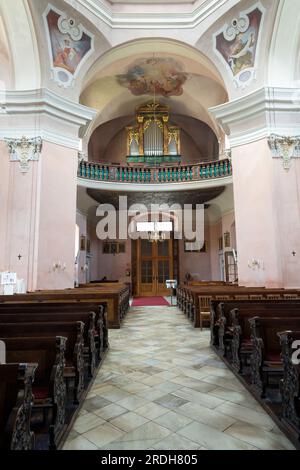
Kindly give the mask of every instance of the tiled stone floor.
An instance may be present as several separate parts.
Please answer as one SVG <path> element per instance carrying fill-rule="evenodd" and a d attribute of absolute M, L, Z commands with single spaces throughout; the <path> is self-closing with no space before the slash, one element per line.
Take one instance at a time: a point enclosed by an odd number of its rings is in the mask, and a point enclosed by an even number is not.
<path fill-rule="evenodd" d="M 67 440 L 63 449 L 82 450 L 96 449 L 117 450 L 155 449 L 159 450 L 234 449 L 262 449 L 267 450 L 294 449 L 293 445 L 280 431 L 272 420 L 217 356 L 209 347 L 209 332 L 194 329 L 176 307 L 141 307 L 131 309 L 121 330 L 110 330 L 110 350 Z"/>

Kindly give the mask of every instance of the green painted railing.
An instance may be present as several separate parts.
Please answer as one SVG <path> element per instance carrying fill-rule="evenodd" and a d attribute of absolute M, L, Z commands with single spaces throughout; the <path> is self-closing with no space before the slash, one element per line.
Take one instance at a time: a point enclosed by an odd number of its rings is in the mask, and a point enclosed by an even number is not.
<path fill-rule="evenodd" d="M 153 167 L 129 166 L 109 165 L 111 164 L 96 162 L 88 162 L 84 161 L 80 162 L 78 172 L 78 177 L 98 181 L 109 182 L 150 184 L 186 182 L 206 180 L 220 178 L 232 175 L 232 168 L 230 159 L 225 159 L 217 161 L 186 165 L 176 165 Z"/>

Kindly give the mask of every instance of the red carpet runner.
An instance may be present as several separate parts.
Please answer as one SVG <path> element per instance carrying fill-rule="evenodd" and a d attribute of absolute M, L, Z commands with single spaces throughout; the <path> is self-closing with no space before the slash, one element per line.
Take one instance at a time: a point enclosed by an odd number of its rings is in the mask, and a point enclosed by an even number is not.
<path fill-rule="evenodd" d="M 163 297 L 140 297 L 138 298 L 134 298 L 132 303 L 132 307 L 151 306 L 168 306 L 170 305 L 168 301 Z"/>

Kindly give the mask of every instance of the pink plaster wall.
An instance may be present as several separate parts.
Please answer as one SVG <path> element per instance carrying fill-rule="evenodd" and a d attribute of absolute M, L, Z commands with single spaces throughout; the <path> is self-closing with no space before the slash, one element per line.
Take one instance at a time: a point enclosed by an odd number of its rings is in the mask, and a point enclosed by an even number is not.
<path fill-rule="evenodd" d="M 219 251 L 219 239 L 222 235 L 222 221 L 218 222 L 210 226 L 209 238 L 210 242 L 210 253 L 211 275 L 211 280 L 221 280 L 220 258 Z"/>
<path fill-rule="evenodd" d="M 49 143 L 44 141 L 41 161 L 40 197 L 38 262 L 37 267 L 37 289 L 60 289 L 74 286 L 75 254 L 76 199 L 77 193 L 77 170 L 78 160 L 77 151 Z M 62 272 L 48 272 L 54 261 L 60 261 L 66 264 L 66 270 Z"/>
<path fill-rule="evenodd" d="M 293 159 L 291 167 L 289 171 L 283 170 L 282 159 L 273 159 L 274 191 L 274 202 L 276 206 L 277 220 L 277 226 L 279 227 L 278 236 L 280 245 L 281 263 L 283 279 L 283 286 L 292 288 L 295 287 L 299 288 L 300 284 L 300 187 L 299 183 L 300 179 L 300 163 L 299 159 Z"/>
<path fill-rule="evenodd" d="M 79 252 L 78 263 L 78 282 L 81 283 L 86 283 L 87 281 L 87 271 L 84 270 L 84 268 L 87 263 L 87 261 L 86 250 L 80 250 Z M 83 236 L 87 238 L 87 217 L 78 211 L 77 210 L 76 217 L 76 223 L 79 227 L 79 237 Z"/>
<path fill-rule="evenodd" d="M 28 290 L 72 287 L 74 283 L 74 261 L 75 233 L 77 153 L 78 152 L 43 141 L 42 153 L 38 162 L 30 162 L 28 173 L 20 173 L 19 162 L 10 162 L 5 143 L 0 144 L 1 186 L 0 193 L 1 199 L 0 222 L 0 269 L 16 272 L 19 279 L 24 279 Z M 50 272 L 53 262 L 66 263 L 66 270 L 59 273 Z"/>
<path fill-rule="evenodd" d="M 0 173 L 1 177 L 0 192 L 0 271 L 5 271 L 9 269 L 9 263 L 7 257 L 7 247 L 6 243 L 7 239 L 8 219 L 9 214 L 8 212 L 9 190 L 9 183 L 10 167 L 8 150 L 6 144 L 2 141 L 0 141 Z"/>
<path fill-rule="evenodd" d="M 278 191 L 282 184 L 286 190 L 292 177 L 282 172 L 279 179 L 274 178 L 277 164 L 272 157 L 266 139 L 233 149 L 233 172 L 237 246 L 238 258 L 239 284 L 256 286 L 281 287 L 285 285 L 283 274 L 283 270 L 285 263 L 279 236 L 292 228 L 290 215 L 281 214 L 282 220 L 278 220 L 278 205 L 281 196 Z M 263 261 L 264 269 L 253 270 L 248 267 L 248 261 L 253 258 Z M 285 183 L 279 182 L 281 178 L 285 178 Z M 300 253 L 299 242 L 297 244 Z M 289 224 L 284 228 L 285 223 Z M 297 218 L 299 222 L 299 213 Z"/>
<path fill-rule="evenodd" d="M 188 253 L 184 252 L 184 241 L 179 239 L 179 263 L 180 283 L 184 282 L 186 273 L 190 273 L 195 280 L 211 280 L 212 272 L 211 273 L 210 245 L 209 228 L 207 225 L 205 228 L 205 239 L 208 243 L 208 253 Z"/>
<path fill-rule="evenodd" d="M 110 280 L 119 280 L 122 282 L 130 282 L 131 278 L 126 276 L 126 270 L 127 268 L 131 269 L 131 240 L 127 240 L 126 245 L 126 252 L 123 254 L 118 254 L 114 255 L 110 254 L 103 254 L 103 242 L 94 237 L 92 244 L 91 275 L 91 280 L 96 280 L 101 279 L 105 276 Z"/>
<path fill-rule="evenodd" d="M 22 174 L 20 171 L 19 162 L 10 162 L 10 157 L 7 150 L 6 144 L 2 142 L 0 147 L 1 157 L 0 161 L 1 169 L 1 222 L 0 227 L 1 245 L 1 270 L 8 270 L 17 273 L 19 279 L 24 279 L 27 285 L 31 287 L 35 285 L 36 281 L 36 265 L 38 253 L 38 224 L 39 202 L 38 188 L 39 178 L 39 163 L 35 162 L 30 162 L 30 172 Z M 20 254 L 21 258 L 17 258 Z"/>

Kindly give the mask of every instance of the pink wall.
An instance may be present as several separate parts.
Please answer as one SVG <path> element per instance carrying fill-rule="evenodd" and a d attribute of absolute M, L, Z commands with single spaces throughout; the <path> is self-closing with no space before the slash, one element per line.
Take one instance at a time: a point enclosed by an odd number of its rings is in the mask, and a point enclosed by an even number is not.
<path fill-rule="evenodd" d="M 293 230 L 292 220 L 290 215 L 282 213 L 278 214 L 279 202 L 281 198 L 286 201 L 283 190 L 287 189 L 294 178 L 292 169 L 290 175 L 276 167 L 281 163 L 273 160 L 266 139 L 233 149 L 233 174 L 238 260 L 239 280 L 240 284 L 257 286 L 264 285 L 270 287 L 281 287 L 285 285 L 283 274 L 286 264 L 283 257 L 281 242 L 281 237 L 289 231 Z M 248 261 L 254 258 L 263 261 L 263 269 L 253 270 L 248 267 Z M 298 230 L 298 240 L 293 247 L 290 243 L 288 248 L 292 251 L 294 246 L 300 254 L 299 242 L 300 238 Z M 290 191 L 294 192 L 294 208 L 296 203 L 295 180 L 293 187 Z M 293 225 L 299 221 L 299 216 L 293 210 L 295 219 Z M 279 214 L 282 220 L 277 219 Z M 281 176 L 276 178 L 276 173 Z"/>
<path fill-rule="evenodd" d="M 278 236 L 280 245 L 281 263 L 283 279 L 283 285 L 286 287 L 295 287 L 299 288 L 300 284 L 300 188 L 299 184 L 300 178 L 300 163 L 299 159 L 293 159 L 291 168 L 288 172 L 282 168 L 282 159 L 273 159 L 274 191 L 274 202 L 276 206 L 277 224 L 279 228 L 277 236 Z"/>
<path fill-rule="evenodd" d="M 212 273 L 211 272 L 210 245 L 209 228 L 207 225 L 205 228 L 205 239 L 208 243 L 208 253 L 188 253 L 184 252 L 184 241 L 179 239 L 179 261 L 180 283 L 184 282 L 186 273 L 190 273 L 195 280 L 211 280 Z"/>
<path fill-rule="evenodd" d="M 0 140 L 0 173 L 1 177 L 0 192 L 0 271 L 4 271 L 9 270 L 9 260 L 7 256 L 7 236 L 9 217 L 8 209 L 9 187 L 9 183 L 10 167 L 8 151 L 6 144 Z"/>
<path fill-rule="evenodd" d="M 220 221 L 211 225 L 210 228 L 209 241 L 210 239 L 210 252 L 211 274 L 211 280 L 221 280 L 220 258 L 219 251 L 219 239 L 222 235 L 222 221 Z"/>
<path fill-rule="evenodd" d="M 131 240 L 127 240 L 126 245 L 126 252 L 123 254 L 118 254 L 114 255 L 110 254 L 103 254 L 103 241 L 99 240 L 95 237 L 92 237 L 92 248 L 91 271 L 91 280 L 99 280 L 106 276 L 110 280 L 119 280 L 122 282 L 131 282 L 131 277 L 126 277 L 126 269 L 131 269 Z"/>
<path fill-rule="evenodd" d="M 76 199 L 77 193 L 77 168 L 78 162 L 77 151 L 45 142 L 44 141 L 41 162 L 40 204 L 39 223 L 39 232 L 38 266 L 37 289 L 60 289 L 74 286 L 75 252 Z M 63 272 L 49 272 L 49 268 L 55 260 L 66 264 L 66 270 Z"/>
<path fill-rule="evenodd" d="M 78 263 L 78 282 L 81 283 L 86 283 L 87 281 L 87 271 L 84 269 L 87 263 L 87 256 L 86 250 L 80 250 L 79 252 Z M 76 217 L 76 223 L 79 227 L 79 240 L 83 235 L 87 240 L 87 217 L 78 211 L 77 210 Z"/>
<path fill-rule="evenodd" d="M 42 153 L 38 162 L 29 162 L 30 168 L 27 173 L 20 173 L 19 162 L 10 162 L 6 146 L 2 142 L 0 147 L 1 183 L 0 234 L 1 238 L 0 265 L 1 270 L 10 270 L 17 273 L 19 279 L 24 279 L 28 290 L 72 287 L 74 283 L 74 259 L 75 235 L 77 152 L 72 150 L 43 141 Z M 54 262 L 60 262 L 66 265 L 66 269 L 58 273 L 51 271 Z"/>

